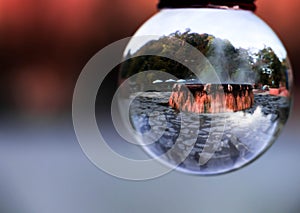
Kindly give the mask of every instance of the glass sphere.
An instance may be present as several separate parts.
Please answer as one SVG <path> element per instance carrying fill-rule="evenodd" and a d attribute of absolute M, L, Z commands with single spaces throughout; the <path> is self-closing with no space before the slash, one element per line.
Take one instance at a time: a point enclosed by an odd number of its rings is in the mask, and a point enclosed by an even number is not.
<path fill-rule="evenodd" d="M 135 34 L 124 51 L 124 62 L 121 67 L 120 74 L 120 79 L 123 96 L 130 104 L 128 117 L 136 138 L 143 148 L 151 157 L 157 158 L 164 156 L 160 161 L 185 173 L 201 175 L 213 175 L 229 172 L 243 167 L 256 159 L 269 148 L 278 136 L 287 120 L 290 112 L 292 88 L 292 73 L 286 50 L 280 40 L 268 25 L 250 11 L 238 9 L 186 8 L 182 9 L 163 9 L 144 24 Z M 121 103 L 120 111 L 124 110 Z"/>

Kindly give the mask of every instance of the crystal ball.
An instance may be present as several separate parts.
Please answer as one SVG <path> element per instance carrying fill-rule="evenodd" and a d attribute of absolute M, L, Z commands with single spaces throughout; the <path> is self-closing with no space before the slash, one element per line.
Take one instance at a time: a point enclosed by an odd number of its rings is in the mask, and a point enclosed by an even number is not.
<path fill-rule="evenodd" d="M 185 9 L 163 9 L 147 21 L 135 34 L 126 48 L 124 54 L 125 61 L 121 66 L 119 75 L 122 100 L 126 100 L 129 106 L 127 111 L 120 103 L 120 110 L 129 121 L 124 126 L 130 126 L 133 136 L 145 152 L 153 158 L 159 158 L 162 163 L 184 173 L 200 175 L 213 175 L 225 173 L 239 169 L 252 162 L 260 156 L 271 146 L 278 136 L 286 122 L 290 112 L 292 96 L 292 71 L 286 51 L 280 40 L 270 27 L 252 12 L 247 10 L 199 8 Z"/>

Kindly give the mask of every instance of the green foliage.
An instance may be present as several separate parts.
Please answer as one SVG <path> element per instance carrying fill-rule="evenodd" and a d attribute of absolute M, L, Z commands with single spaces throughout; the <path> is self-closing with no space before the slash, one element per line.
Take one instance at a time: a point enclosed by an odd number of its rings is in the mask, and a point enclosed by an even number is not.
<path fill-rule="evenodd" d="M 268 85 L 275 88 L 278 88 L 281 82 L 286 82 L 286 72 L 285 61 L 281 62 L 280 60 L 274 51 L 269 47 L 265 47 L 265 48 L 261 50 L 257 53 L 255 54 L 256 60 L 256 61 L 253 65 L 253 70 L 254 70 L 258 73 L 260 77 L 259 82 L 263 84 L 264 85 Z"/>
<path fill-rule="evenodd" d="M 184 47 L 185 42 L 191 45 L 201 52 L 208 60 L 216 72 L 219 78 L 222 82 L 243 83 L 260 83 L 269 85 L 278 86 L 281 81 L 285 81 L 286 77 L 284 73 L 284 66 L 275 53 L 270 47 L 264 48 L 254 55 L 244 48 L 235 48 L 228 40 L 217 38 L 212 35 L 206 34 L 191 33 L 189 29 L 182 33 L 177 31 L 168 36 L 164 36 L 157 40 L 150 41 L 140 48 L 137 52 L 132 55 L 129 52 L 126 58 L 134 57 L 129 59 L 122 65 L 121 74 L 121 78 L 126 78 L 136 73 L 148 70 L 158 70 L 170 73 L 178 78 L 196 78 L 188 68 L 177 62 L 170 59 L 158 56 L 166 53 L 172 55 L 176 58 L 186 59 L 189 63 L 200 63 L 194 64 L 197 68 L 199 73 L 205 74 L 211 72 L 208 67 L 200 64 L 205 64 L 194 61 L 195 56 Z M 155 75 L 150 78 L 155 79 Z"/>

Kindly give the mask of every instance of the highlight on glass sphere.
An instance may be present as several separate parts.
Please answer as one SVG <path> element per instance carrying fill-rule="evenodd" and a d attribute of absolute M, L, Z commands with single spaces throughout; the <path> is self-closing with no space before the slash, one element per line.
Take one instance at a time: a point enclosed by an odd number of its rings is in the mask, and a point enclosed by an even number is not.
<path fill-rule="evenodd" d="M 281 131 L 288 118 L 290 110 L 292 89 L 292 72 L 286 50 L 277 36 L 265 23 L 252 12 L 247 10 L 199 8 L 195 9 L 164 9 L 149 20 L 138 30 L 128 45 L 124 53 L 125 60 L 120 69 L 120 79 L 123 96 L 130 104 L 128 115 L 131 125 L 138 137 L 138 141 L 149 155 L 154 158 L 165 155 L 163 163 L 185 173 L 201 175 L 212 175 L 224 173 L 239 169 L 253 161 L 263 154 L 273 143 Z"/>

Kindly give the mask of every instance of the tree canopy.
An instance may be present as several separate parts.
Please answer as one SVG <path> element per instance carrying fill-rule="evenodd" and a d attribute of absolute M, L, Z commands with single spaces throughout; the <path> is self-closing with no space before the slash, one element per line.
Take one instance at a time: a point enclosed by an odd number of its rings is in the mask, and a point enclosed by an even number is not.
<path fill-rule="evenodd" d="M 178 40 L 182 41 L 182 43 L 186 42 L 194 47 L 202 53 L 210 63 L 216 72 L 219 78 L 222 82 L 235 83 L 247 83 L 251 84 L 258 83 L 270 85 L 278 87 L 280 82 L 286 80 L 286 70 L 283 62 L 281 62 L 275 53 L 270 47 L 266 47 L 256 53 L 252 53 L 246 49 L 234 47 L 229 40 L 218 38 L 212 35 L 195 33 L 188 30 L 182 33 L 177 31 L 167 36 L 163 36 L 159 39 L 150 41 L 145 44 L 136 52 L 132 56 L 130 51 L 127 56 L 128 60 L 123 63 L 121 70 L 121 77 L 126 78 L 136 73 L 148 70 L 158 70 L 170 73 L 178 78 L 186 79 L 191 78 L 195 78 L 194 74 L 185 66 L 171 59 L 158 56 L 164 53 L 168 53 L 189 61 L 191 63 L 197 63 L 193 61 L 194 55 L 186 50 L 182 44 Z M 211 72 L 206 66 L 199 66 L 199 73 Z"/>

